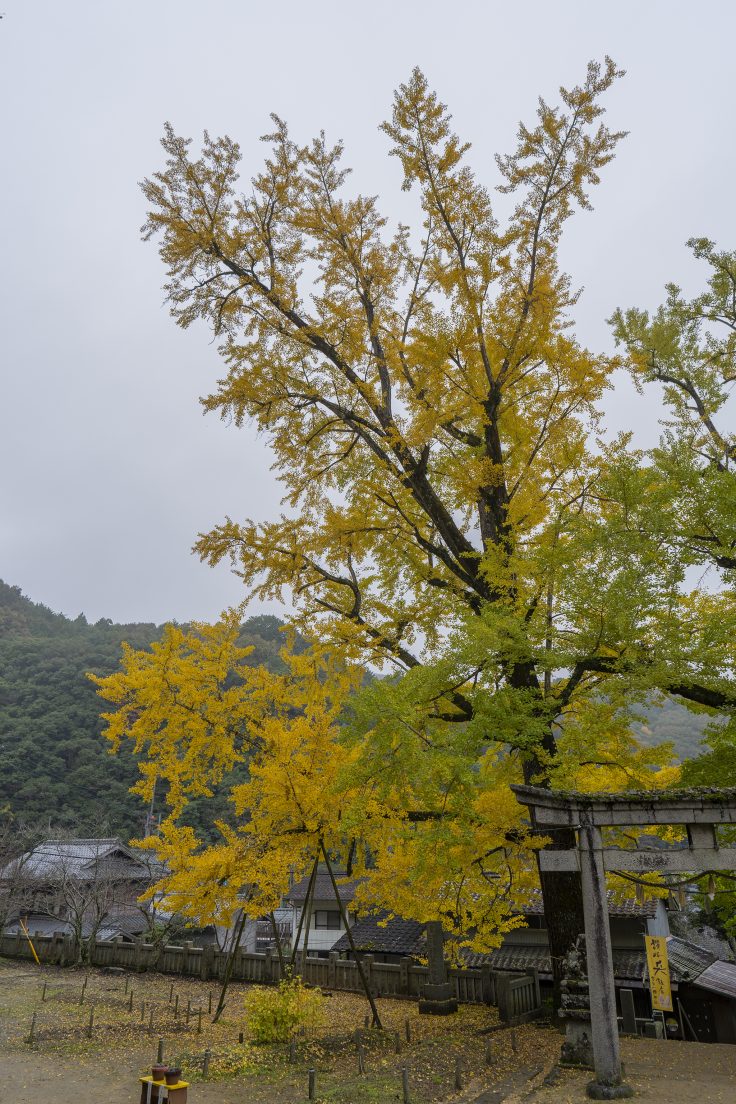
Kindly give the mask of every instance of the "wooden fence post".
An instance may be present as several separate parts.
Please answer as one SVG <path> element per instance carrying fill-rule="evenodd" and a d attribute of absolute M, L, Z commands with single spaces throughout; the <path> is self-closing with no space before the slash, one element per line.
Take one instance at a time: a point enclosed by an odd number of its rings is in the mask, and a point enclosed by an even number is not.
<path fill-rule="evenodd" d="M 367 986 L 372 995 L 374 994 L 373 975 L 374 956 L 371 953 L 366 955 L 362 955 L 362 962 L 367 982 Z"/>
<path fill-rule="evenodd" d="M 328 988 L 333 989 L 336 987 L 337 977 L 337 963 L 339 956 L 337 952 L 332 951 L 329 953 L 328 964 Z"/>
<path fill-rule="evenodd" d="M 493 997 L 493 981 L 491 967 L 487 964 L 481 965 L 481 990 L 483 1003 L 490 1005 L 494 1004 Z"/>
<path fill-rule="evenodd" d="M 399 964 L 400 969 L 399 978 L 399 992 L 403 995 L 410 996 L 410 984 L 409 973 L 412 962 L 411 957 L 401 957 Z"/>
<path fill-rule="evenodd" d="M 200 966 L 200 974 L 201 980 L 206 981 L 210 979 L 212 975 L 212 971 L 214 960 L 214 944 L 207 944 L 202 951 Z"/>
<path fill-rule="evenodd" d="M 511 1003 L 511 992 L 510 990 L 511 978 L 508 974 L 497 972 L 495 976 L 496 1000 L 499 1015 L 499 1019 L 503 1022 L 509 1022 L 513 1015 Z"/>
<path fill-rule="evenodd" d="M 271 976 L 275 983 L 280 983 L 283 979 L 281 973 L 281 963 L 277 951 L 272 948 L 270 953 L 271 965 Z"/>
<path fill-rule="evenodd" d="M 534 1001 L 535 1009 L 541 1009 L 542 1005 L 538 970 L 535 968 L 529 968 L 524 972 L 533 979 L 534 985 Z"/>

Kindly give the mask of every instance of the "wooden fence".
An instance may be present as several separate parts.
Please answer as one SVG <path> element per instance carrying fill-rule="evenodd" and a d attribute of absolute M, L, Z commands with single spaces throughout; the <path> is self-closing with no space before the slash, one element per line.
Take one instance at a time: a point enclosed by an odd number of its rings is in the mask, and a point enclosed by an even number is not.
<path fill-rule="evenodd" d="M 138 972 L 150 970 L 210 980 L 222 979 L 228 955 L 212 945 L 199 947 L 190 942 L 177 946 L 157 947 L 147 943 L 97 940 L 91 949 L 90 960 L 95 967 L 116 967 Z M 468 969 L 451 969 L 449 973 L 455 996 L 462 1003 L 481 1003 L 497 1006 L 503 1022 L 520 1022 L 538 1015 L 541 1009 L 539 985 L 536 971 L 520 974 L 494 972 L 488 967 Z M 368 953 L 361 958 L 372 992 L 377 996 L 417 999 L 421 996 L 429 970 L 406 957 L 396 964 L 378 963 Z M 306 983 L 326 989 L 363 991 L 355 961 L 340 958 L 337 953 L 331 952 L 328 958 L 307 958 L 302 975 Z M 239 950 L 236 954 L 232 974 L 233 980 L 266 984 L 278 983 L 281 974 L 277 953 L 261 954 Z M 40 962 L 62 966 L 75 964 L 78 957 L 74 937 L 66 934 L 30 934 Z M 0 936 L 0 957 L 32 958 L 32 953 L 24 934 Z"/>

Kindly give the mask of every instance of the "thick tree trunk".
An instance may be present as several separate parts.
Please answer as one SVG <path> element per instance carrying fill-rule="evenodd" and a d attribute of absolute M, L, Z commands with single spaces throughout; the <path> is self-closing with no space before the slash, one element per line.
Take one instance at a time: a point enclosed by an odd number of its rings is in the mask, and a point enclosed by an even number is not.
<path fill-rule="evenodd" d="M 558 872 L 550 873 L 540 872 L 539 876 L 553 972 L 553 1003 L 555 1014 L 560 1005 L 560 989 L 561 971 L 563 960 L 574 944 L 579 935 L 584 934 L 584 923 L 581 882 L 579 873 Z M 550 849 L 560 850 L 573 849 L 576 845 L 574 830 L 556 831 Z"/>
<path fill-rule="evenodd" d="M 553 1008 L 555 1015 L 560 1005 L 560 985 L 563 960 L 574 945 L 579 935 L 584 934 L 584 918 L 581 880 L 578 872 L 543 872 L 539 871 L 539 875 L 545 921 L 547 929 L 553 979 Z M 571 850 L 577 846 L 574 829 L 555 829 L 552 833 L 543 826 L 533 825 L 534 834 L 548 837 L 550 841 L 546 848 L 550 850 Z M 549 787 L 549 780 L 538 759 L 533 755 L 524 764 L 524 783 Z M 556 752 L 556 746 L 551 726 L 543 745 L 545 752 L 553 757 Z M 527 685 L 534 685 L 535 677 L 529 671 Z"/>

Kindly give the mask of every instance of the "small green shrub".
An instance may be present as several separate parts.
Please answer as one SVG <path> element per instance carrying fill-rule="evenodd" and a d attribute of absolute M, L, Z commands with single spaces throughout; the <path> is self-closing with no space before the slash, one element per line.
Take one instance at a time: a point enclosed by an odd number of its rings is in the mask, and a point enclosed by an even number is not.
<path fill-rule="evenodd" d="M 245 1008 L 253 1041 L 261 1043 L 287 1042 L 300 1027 L 317 1028 L 324 1020 L 324 997 L 319 989 L 306 989 L 299 977 L 281 982 L 277 988 L 256 987 L 245 996 Z"/>

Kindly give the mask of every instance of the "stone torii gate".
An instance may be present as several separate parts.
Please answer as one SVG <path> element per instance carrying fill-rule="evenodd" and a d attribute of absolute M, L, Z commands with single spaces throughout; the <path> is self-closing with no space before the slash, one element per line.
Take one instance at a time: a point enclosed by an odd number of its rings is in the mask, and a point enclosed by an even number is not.
<path fill-rule="evenodd" d="M 595 1079 L 588 1084 L 588 1095 L 595 1099 L 615 1099 L 632 1095 L 633 1090 L 622 1081 L 613 967 L 604 872 L 704 873 L 736 870 L 736 847 L 720 847 L 716 832 L 718 825 L 736 825 L 736 788 L 603 793 L 581 793 L 549 790 L 536 786 L 513 785 L 517 800 L 530 809 L 532 823 L 541 831 L 567 828 L 577 832 L 577 847 L 571 850 L 541 850 L 539 857 L 541 871 L 580 872 L 582 887 Z M 603 845 L 602 828 L 642 827 L 649 826 L 685 825 L 689 846 L 681 848 L 626 849 Z"/>

